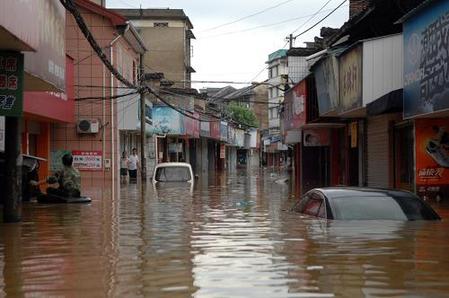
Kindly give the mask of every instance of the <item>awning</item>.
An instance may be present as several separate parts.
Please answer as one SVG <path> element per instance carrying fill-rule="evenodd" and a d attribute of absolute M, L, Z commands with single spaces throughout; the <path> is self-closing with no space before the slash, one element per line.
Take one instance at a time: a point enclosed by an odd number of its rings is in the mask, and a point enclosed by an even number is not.
<path fill-rule="evenodd" d="M 367 115 L 369 116 L 373 116 L 390 113 L 403 112 L 403 89 L 399 89 L 389 93 L 370 103 L 366 105 Z"/>

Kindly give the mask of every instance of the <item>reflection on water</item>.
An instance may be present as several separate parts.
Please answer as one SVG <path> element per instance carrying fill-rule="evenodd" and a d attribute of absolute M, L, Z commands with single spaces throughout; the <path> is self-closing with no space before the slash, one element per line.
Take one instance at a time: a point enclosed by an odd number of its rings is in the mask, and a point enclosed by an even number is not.
<path fill-rule="evenodd" d="M 0 225 L 0 297 L 48 297 L 73 296 L 100 297 L 104 296 L 127 297 L 338 297 L 383 296 L 441 297 L 449 295 L 449 222 L 407 222 L 385 221 L 356 222 L 328 221 L 311 219 L 286 211 L 294 202 L 287 186 L 275 182 L 279 177 L 257 172 L 249 174 L 239 172 L 232 175 L 217 175 L 198 178 L 193 195 L 184 187 L 154 190 L 150 184 L 143 190 L 140 185 L 127 185 L 120 190 L 120 198 L 112 198 L 108 187 L 100 184 L 94 189 L 86 190 L 94 198 L 91 205 L 40 205 L 31 203 L 25 206 L 23 224 Z M 448 208 L 441 208 L 440 212 L 445 218 L 449 218 Z"/>

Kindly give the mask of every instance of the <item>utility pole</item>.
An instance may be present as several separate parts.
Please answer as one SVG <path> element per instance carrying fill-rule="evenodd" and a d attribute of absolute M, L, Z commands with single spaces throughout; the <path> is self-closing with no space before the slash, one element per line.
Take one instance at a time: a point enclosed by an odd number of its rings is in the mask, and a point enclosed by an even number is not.
<path fill-rule="evenodd" d="M 146 183 L 146 160 L 145 156 L 146 130 L 146 116 L 145 93 L 145 89 L 141 88 L 140 93 L 140 149 L 141 171 L 141 176 L 142 184 Z M 143 87 L 145 83 L 144 68 L 144 54 L 140 54 L 140 70 L 139 72 L 140 78 L 139 82 L 141 87 Z"/>
<path fill-rule="evenodd" d="M 21 201 L 22 193 L 21 189 L 22 183 L 22 158 L 20 150 L 21 150 L 20 124 L 21 120 L 19 117 L 11 117 L 7 116 L 5 119 L 5 144 L 5 154 L 6 158 L 5 163 L 5 184 L 6 188 L 5 190 L 6 194 L 3 211 L 3 222 L 10 223 L 21 221 Z"/>
<path fill-rule="evenodd" d="M 290 34 L 288 38 L 287 36 L 287 40 L 289 40 L 289 48 L 291 49 L 293 46 L 293 41 L 295 38 L 294 39 L 293 34 Z"/>

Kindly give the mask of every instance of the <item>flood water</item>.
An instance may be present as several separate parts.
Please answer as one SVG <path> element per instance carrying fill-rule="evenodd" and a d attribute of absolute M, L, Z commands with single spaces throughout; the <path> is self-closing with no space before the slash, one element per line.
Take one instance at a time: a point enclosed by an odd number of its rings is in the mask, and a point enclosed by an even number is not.
<path fill-rule="evenodd" d="M 449 213 L 440 207 L 440 214 L 447 219 L 440 222 L 399 222 L 393 221 L 347 222 L 310 219 L 288 211 L 295 201 L 287 185 L 276 183 L 277 176 L 261 172 L 239 172 L 233 175 L 218 175 L 198 180 L 192 196 L 186 188 L 159 189 L 156 194 L 150 185 L 142 197 L 140 185 L 129 185 L 121 189 L 119 197 L 113 198 L 108 188 L 99 186 L 85 191 L 94 198 L 91 205 L 39 205 L 31 202 L 24 206 L 23 224 L 0 224 L 0 297 L 267 297 L 449 297 Z"/>

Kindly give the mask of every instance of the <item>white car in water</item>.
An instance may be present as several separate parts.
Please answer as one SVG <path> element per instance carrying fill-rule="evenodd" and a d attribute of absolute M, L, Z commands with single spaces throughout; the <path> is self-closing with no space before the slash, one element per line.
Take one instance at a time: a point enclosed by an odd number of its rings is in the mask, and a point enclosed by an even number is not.
<path fill-rule="evenodd" d="M 194 181 L 194 177 L 191 165 L 189 163 L 177 162 L 169 162 L 167 163 L 161 163 L 156 166 L 153 173 L 152 182 L 154 187 L 164 186 L 172 188 L 173 187 L 181 187 L 188 184 L 191 192 L 193 191 Z"/>

